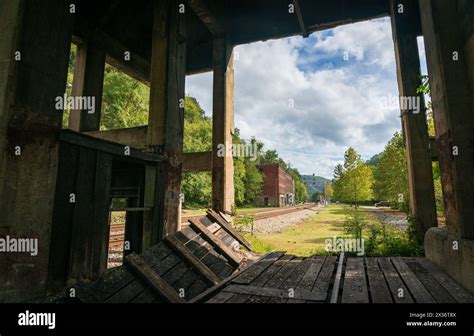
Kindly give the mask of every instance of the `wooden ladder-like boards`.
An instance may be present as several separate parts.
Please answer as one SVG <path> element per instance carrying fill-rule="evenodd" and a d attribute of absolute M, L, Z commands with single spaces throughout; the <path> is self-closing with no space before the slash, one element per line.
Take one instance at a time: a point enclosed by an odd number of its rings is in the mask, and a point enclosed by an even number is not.
<path fill-rule="evenodd" d="M 189 226 L 184 226 L 181 231 L 169 236 L 140 255 L 133 253 L 126 256 L 122 266 L 108 271 L 99 279 L 91 284 L 81 283 L 77 285 L 77 298 L 83 302 L 136 303 L 157 303 L 161 302 L 178 303 L 188 302 L 201 293 L 218 284 L 238 270 L 243 257 L 236 251 L 242 246 L 251 250 L 251 245 L 235 230 L 225 216 L 210 210 L 206 216 L 196 220 L 190 220 Z"/>

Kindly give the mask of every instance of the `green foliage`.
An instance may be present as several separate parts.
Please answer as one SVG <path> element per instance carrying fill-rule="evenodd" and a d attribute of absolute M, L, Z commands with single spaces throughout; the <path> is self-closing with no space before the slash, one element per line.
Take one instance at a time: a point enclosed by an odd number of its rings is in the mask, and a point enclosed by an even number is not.
<path fill-rule="evenodd" d="M 381 154 L 378 163 L 374 169 L 374 192 L 376 200 L 387 200 L 393 202 L 398 209 L 404 210 L 407 209 L 409 200 L 408 183 L 408 178 L 405 147 L 404 140 L 402 134 L 397 131 L 390 140 Z"/>
<path fill-rule="evenodd" d="M 329 201 L 332 199 L 334 192 L 333 186 L 332 183 L 327 182 L 326 184 L 325 182 L 323 194 L 325 199 Z"/>
<path fill-rule="evenodd" d="M 257 237 L 253 235 L 249 234 L 243 234 L 244 238 L 251 244 L 253 252 L 255 252 L 261 254 L 266 254 L 273 251 L 274 249 L 271 245 L 263 241 Z"/>
<path fill-rule="evenodd" d="M 238 215 L 235 217 L 234 226 L 239 232 L 251 232 L 253 231 L 253 227 L 256 216 L 253 214 L 247 214 L 243 215 Z"/>
<path fill-rule="evenodd" d="M 147 125 L 148 121 L 149 101 L 149 88 L 143 84 L 111 66 L 106 64 L 104 76 L 104 87 L 102 103 L 101 130 L 105 130 L 125 128 Z"/>
<path fill-rule="evenodd" d="M 373 196 L 372 188 L 373 182 L 373 178 L 372 169 L 366 164 L 362 160 L 359 154 L 351 147 L 345 152 L 344 156 L 345 160 L 343 165 L 338 164 L 335 168 L 334 173 L 335 182 L 334 183 L 334 196 L 337 200 L 353 204 L 357 207 L 360 202 L 371 200 Z"/>
<path fill-rule="evenodd" d="M 344 233 L 349 235 L 355 239 L 364 238 L 365 255 L 369 256 L 423 256 L 424 252 L 422 243 L 412 238 L 409 232 L 404 232 L 399 229 L 383 224 L 368 213 L 356 210 L 354 210 L 348 213 L 348 217 L 344 224 Z"/>
<path fill-rule="evenodd" d="M 358 211 L 351 211 L 349 216 L 346 219 L 343 226 L 344 230 L 344 234 L 350 235 L 351 236 L 355 239 L 361 239 L 363 230 L 367 228 L 367 224 L 363 215 Z"/>
<path fill-rule="evenodd" d="M 319 198 L 324 195 L 322 194 L 324 193 L 319 192 L 314 192 L 311 196 L 311 200 L 312 202 L 316 202 L 321 199 Z"/>

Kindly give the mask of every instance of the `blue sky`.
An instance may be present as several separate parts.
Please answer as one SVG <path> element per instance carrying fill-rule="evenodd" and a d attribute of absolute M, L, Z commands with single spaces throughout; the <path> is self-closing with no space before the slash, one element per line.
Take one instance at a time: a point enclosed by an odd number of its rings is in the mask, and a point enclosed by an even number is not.
<path fill-rule="evenodd" d="M 331 178 L 334 166 L 342 161 L 344 150 L 351 145 L 366 159 L 381 151 L 393 134 L 401 129 L 398 104 L 384 104 L 383 102 L 398 96 L 394 51 L 389 17 L 343 26 L 311 34 L 306 40 L 299 36 L 283 39 L 242 45 L 235 47 L 235 87 L 234 102 L 235 124 L 240 130 L 243 137 L 248 139 L 254 136 L 265 144 L 265 149 L 276 149 L 282 158 L 304 174 L 314 174 Z M 196 98 L 208 115 L 212 115 L 212 72 L 186 77 L 186 93 Z M 427 68 L 422 61 L 422 70 Z M 423 54 L 422 43 L 419 50 Z"/>

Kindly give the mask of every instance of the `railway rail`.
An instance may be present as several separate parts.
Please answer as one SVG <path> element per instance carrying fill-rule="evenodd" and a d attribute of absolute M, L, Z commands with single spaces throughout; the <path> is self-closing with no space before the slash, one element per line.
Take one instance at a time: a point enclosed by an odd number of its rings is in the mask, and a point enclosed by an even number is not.
<path fill-rule="evenodd" d="M 254 220 L 260 220 L 273 217 L 284 215 L 295 212 L 315 207 L 314 203 L 309 204 L 305 204 L 292 207 L 282 208 L 278 208 L 270 210 L 265 209 L 263 210 L 256 210 L 239 216 L 251 215 L 255 216 Z M 118 223 L 110 226 L 109 250 L 119 250 L 123 248 L 124 237 L 125 231 L 125 223 Z M 182 216 L 182 225 L 187 225 L 189 220 L 195 220 L 200 218 L 204 215 L 198 216 Z"/>

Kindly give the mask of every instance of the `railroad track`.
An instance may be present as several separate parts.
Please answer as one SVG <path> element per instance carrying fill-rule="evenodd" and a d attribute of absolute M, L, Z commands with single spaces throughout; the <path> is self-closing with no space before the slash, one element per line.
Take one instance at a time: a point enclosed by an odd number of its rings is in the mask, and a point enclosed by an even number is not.
<path fill-rule="evenodd" d="M 315 206 L 314 204 L 306 204 L 297 206 L 285 208 L 280 208 L 269 210 L 259 210 L 241 215 L 240 216 L 250 215 L 251 214 L 255 215 L 255 220 L 260 220 L 283 215 L 311 208 Z M 110 226 L 109 250 L 117 250 L 123 248 L 123 244 L 125 231 L 125 223 L 117 223 Z M 182 219 L 183 224 L 187 222 L 192 219 L 200 219 L 203 215 L 199 216 L 183 216 Z"/>

